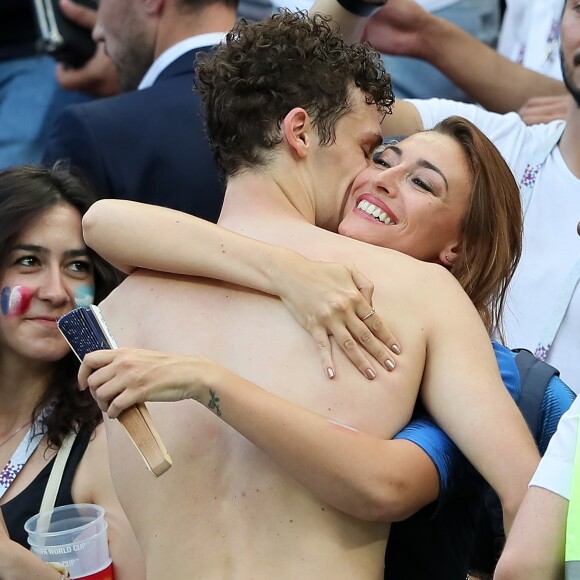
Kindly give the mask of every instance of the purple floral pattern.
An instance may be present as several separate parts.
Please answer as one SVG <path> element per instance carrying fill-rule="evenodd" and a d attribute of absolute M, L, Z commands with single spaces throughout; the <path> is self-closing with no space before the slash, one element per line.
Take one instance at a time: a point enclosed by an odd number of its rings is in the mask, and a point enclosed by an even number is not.
<path fill-rule="evenodd" d="M 540 360 L 545 361 L 549 352 L 551 345 L 544 346 L 540 344 L 536 348 L 534 352 L 534 356 Z"/>
<path fill-rule="evenodd" d="M 528 164 L 525 169 L 520 182 L 520 187 L 528 187 L 533 188 L 536 182 L 539 172 L 541 165 L 530 165 Z"/>
<path fill-rule="evenodd" d="M 8 489 L 25 464 L 21 463 L 12 463 L 12 460 L 9 460 L 0 473 L 0 486 L 6 490 Z"/>

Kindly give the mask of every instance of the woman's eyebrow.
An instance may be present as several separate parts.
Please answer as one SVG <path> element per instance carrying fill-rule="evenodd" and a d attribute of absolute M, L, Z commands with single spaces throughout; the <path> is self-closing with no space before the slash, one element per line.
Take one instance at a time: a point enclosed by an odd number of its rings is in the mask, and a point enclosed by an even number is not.
<path fill-rule="evenodd" d="M 447 180 L 442 170 L 428 161 L 424 159 L 420 159 L 416 162 L 421 166 L 434 171 L 440 175 L 445 183 L 446 189 L 448 189 L 449 188 Z"/>
<path fill-rule="evenodd" d="M 24 251 L 31 252 L 39 254 L 49 254 L 50 250 L 42 246 L 37 245 L 33 244 L 16 244 L 12 247 L 12 251 Z M 84 257 L 89 255 L 88 249 L 85 247 L 76 249 L 78 248 L 68 250 L 63 253 L 66 258 L 77 257 Z"/>
<path fill-rule="evenodd" d="M 391 150 L 400 157 L 402 154 L 402 150 L 397 146 L 393 144 L 385 144 L 385 151 L 387 150 Z"/>
<path fill-rule="evenodd" d="M 439 174 L 442 178 L 448 191 L 449 187 L 448 182 L 442 170 L 430 162 L 422 158 L 417 161 L 417 164 L 421 166 L 434 171 Z M 399 156 L 402 156 L 402 150 L 398 146 L 394 145 L 387 145 L 384 150 L 391 150 Z"/>

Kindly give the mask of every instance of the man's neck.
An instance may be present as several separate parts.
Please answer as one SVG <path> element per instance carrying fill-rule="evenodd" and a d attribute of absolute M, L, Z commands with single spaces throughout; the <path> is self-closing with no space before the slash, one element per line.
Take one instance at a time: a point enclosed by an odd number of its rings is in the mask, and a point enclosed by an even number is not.
<path fill-rule="evenodd" d="M 228 180 L 220 221 L 236 221 L 248 217 L 271 220 L 285 218 L 310 223 L 314 223 L 314 213 L 307 195 L 300 188 L 296 188 L 296 183 L 279 182 L 270 175 L 257 172 L 248 171 L 239 174 Z"/>
<path fill-rule="evenodd" d="M 298 180 L 277 180 L 271 173 L 247 171 L 229 179 L 219 220 L 221 226 L 254 238 L 277 243 L 286 238 L 285 232 L 302 232 L 304 228 L 311 228 L 314 224 L 314 209 L 309 196 Z"/>
<path fill-rule="evenodd" d="M 173 3 L 166 4 L 167 7 L 159 20 L 154 57 L 158 58 L 164 51 L 181 41 L 197 35 L 215 32 L 227 32 L 234 26 L 236 14 L 234 9 L 218 2 L 198 11 L 182 12 L 177 11 Z"/>
<path fill-rule="evenodd" d="M 577 146 L 580 141 L 580 107 L 576 105 L 571 109 L 566 120 L 566 127 L 559 144 L 560 151 L 567 166 L 576 177 L 580 178 L 580 147 Z"/>

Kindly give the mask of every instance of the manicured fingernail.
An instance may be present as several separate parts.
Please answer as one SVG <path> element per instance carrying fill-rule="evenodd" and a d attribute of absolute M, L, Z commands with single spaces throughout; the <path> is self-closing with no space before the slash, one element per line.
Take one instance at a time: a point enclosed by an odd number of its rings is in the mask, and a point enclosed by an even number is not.
<path fill-rule="evenodd" d="M 372 380 L 373 379 L 376 377 L 376 374 L 373 369 L 369 368 L 365 370 L 365 374 L 367 377 L 367 378 Z"/>
<path fill-rule="evenodd" d="M 400 347 L 396 344 L 392 344 L 390 348 L 394 353 L 399 355 L 401 352 Z"/>
<path fill-rule="evenodd" d="M 328 367 L 327 370 L 327 374 L 330 379 L 333 379 L 335 375 L 335 374 L 334 370 L 330 367 Z"/>
<path fill-rule="evenodd" d="M 385 364 L 386 368 L 390 371 L 394 370 L 395 366 L 395 364 L 389 359 L 388 358 L 385 362 Z"/>

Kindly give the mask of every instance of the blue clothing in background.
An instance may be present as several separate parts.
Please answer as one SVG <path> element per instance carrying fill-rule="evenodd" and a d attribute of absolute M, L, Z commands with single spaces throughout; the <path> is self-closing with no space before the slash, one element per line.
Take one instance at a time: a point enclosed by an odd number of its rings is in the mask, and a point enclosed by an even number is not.
<path fill-rule="evenodd" d="M 16 165 L 40 163 L 44 153 L 47 137 L 56 115 L 66 105 L 87 100 L 91 97 L 75 92 L 62 90 L 55 79 L 55 59 L 39 54 L 37 46 L 38 33 L 34 15 L 32 0 L 1 0 L 0 5 L 0 169 Z"/>
<path fill-rule="evenodd" d="M 395 438 L 409 440 L 421 447 L 433 461 L 439 474 L 440 492 L 438 500 L 403 522 L 393 524 L 387 547 L 385 578 L 391 580 L 428 577 L 432 580 L 464 580 L 470 565 L 470 558 L 474 548 L 478 522 L 482 509 L 483 480 L 451 440 L 422 409 L 418 408 L 412 422 Z M 558 421 L 574 400 L 574 393 L 555 375 L 547 386 L 541 408 L 538 430 L 533 435 L 542 454 L 548 442 L 555 431 Z M 493 347 L 504 384 L 517 403 L 521 393 L 520 377 L 515 360 L 516 353 L 494 341 Z"/>

